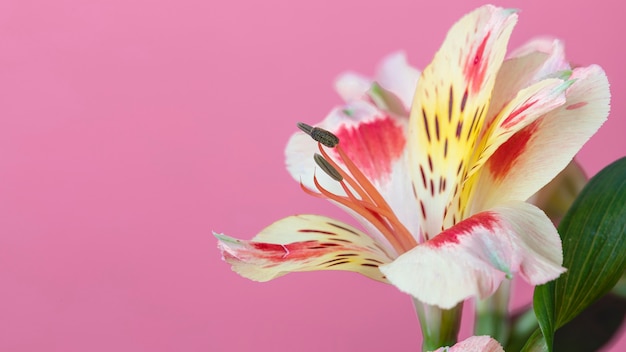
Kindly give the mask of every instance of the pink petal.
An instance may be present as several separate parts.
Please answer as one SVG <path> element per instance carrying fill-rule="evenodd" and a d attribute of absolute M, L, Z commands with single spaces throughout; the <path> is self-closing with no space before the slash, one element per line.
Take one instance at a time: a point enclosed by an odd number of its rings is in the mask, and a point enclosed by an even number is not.
<path fill-rule="evenodd" d="M 566 102 L 559 108 L 547 114 L 519 131 L 500 147 L 487 162 L 478 182 L 476 194 L 480 194 L 481 198 L 476 198 L 475 209 L 486 209 L 505 200 L 526 200 L 552 179 L 568 164 L 583 145 L 597 130 L 606 119 L 609 111 L 610 92 L 607 78 L 601 68 L 596 65 L 584 68 L 578 68 L 573 71 L 571 78 L 575 83 L 566 91 Z"/>
<path fill-rule="evenodd" d="M 465 340 L 456 344 L 451 347 L 441 347 L 433 352 L 504 352 L 504 350 L 500 344 L 495 340 L 488 336 L 471 336 Z"/>
<path fill-rule="evenodd" d="M 442 232 L 433 239 L 400 256 L 392 263 L 379 267 L 390 282 L 404 292 L 410 294 L 424 303 L 447 309 L 470 297 L 486 298 L 495 292 L 503 279 L 518 273 L 532 285 L 542 284 L 559 276 L 565 269 L 561 267 L 562 261 L 562 250 L 560 238 L 554 226 L 544 213 L 533 205 L 521 202 L 512 202 L 475 215 Z"/>
<path fill-rule="evenodd" d="M 231 264 L 234 271 L 245 277 L 255 281 L 268 281 L 291 272 L 322 270 L 343 270 L 357 272 L 378 281 L 387 282 L 377 266 L 391 261 L 384 248 L 362 232 L 348 225 L 326 217 L 311 215 L 300 215 L 282 219 L 263 230 L 251 241 L 240 240 L 220 234 L 214 234 L 218 239 L 218 247 L 222 253 L 224 260 Z"/>

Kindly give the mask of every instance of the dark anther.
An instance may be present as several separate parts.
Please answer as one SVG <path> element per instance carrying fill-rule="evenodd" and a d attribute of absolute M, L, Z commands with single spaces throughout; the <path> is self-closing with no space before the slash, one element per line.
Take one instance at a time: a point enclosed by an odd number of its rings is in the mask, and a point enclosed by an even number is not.
<path fill-rule="evenodd" d="M 339 182 L 343 180 L 343 177 L 323 156 L 319 154 L 315 154 L 314 159 L 317 165 L 328 175 L 335 180 Z"/>
<path fill-rule="evenodd" d="M 310 136 L 313 129 L 313 127 L 307 124 L 300 122 L 297 123 L 298 128 L 302 130 L 304 132 Z"/>
<path fill-rule="evenodd" d="M 327 147 L 334 148 L 339 142 L 339 138 L 331 132 L 328 131 L 321 128 L 315 127 L 300 122 L 296 125 L 304 132 L 308 134 L 311 138 Z"/>

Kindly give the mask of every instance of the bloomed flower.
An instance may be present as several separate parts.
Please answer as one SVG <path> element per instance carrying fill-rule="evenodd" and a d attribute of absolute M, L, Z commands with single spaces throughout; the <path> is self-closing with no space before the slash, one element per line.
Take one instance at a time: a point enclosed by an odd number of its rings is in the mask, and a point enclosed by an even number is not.
<path fill-rule="evenodd" d="M 254 280 L 265 281 L 293 271 L 326 270 L 350 270 L 395 286 L 427 304 L 449 309 L 470 296 L 487 297 L 493 293 L 503 279 L 518 274 L 534 286 L 559 277 L 563 270 L 560 238 L 552 222 L 541 210 L 525 201 L 558 174 L 605 120 L 609 109 L 608 81 L 598 65 L 571 69 L 564 58 L 562 45 L 558 41 L 536 40 L 515 51 L 505 60 L 506 45 L 518 16 L 512 11 L 485 5 L 467 15 L 454 25 L 431 63 L 421 74 L 409 66 L 401 53 L 385 59 L 375 82 L 354 74 L 343 75 L 336 85 L 346 104 L 333 110 L 317 127 L 300 124 L 305 133 L 298 133 L 291 138 L 286 151 L 288 169 L 307 193 L 330 199 L 355 216 L 365 231 L 329 218 L 313 215 L 294 216 L 276 222 L 248 242 L 217 234 L 223 255 L 238 273 Z"/>

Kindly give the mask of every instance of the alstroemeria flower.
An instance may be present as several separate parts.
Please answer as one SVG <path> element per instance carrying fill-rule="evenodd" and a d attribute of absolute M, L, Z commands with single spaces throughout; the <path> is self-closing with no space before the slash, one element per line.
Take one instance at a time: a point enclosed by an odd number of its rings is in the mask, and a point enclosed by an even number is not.
<path fill-rule="evenodd" d="M 561 242 L 555 227 L 543 211 L 525 201 L 558 174 L 607 118 L 609 107 L 609 91 L 606 76 L 599 66 L 571 68 L 565 60 L 561 43 L 544 39 L 533 41 L 505 57 L 506 46 L 517 17 L 514 11 L 485 6 L 468 14 L 453 26 L 430 65 L 421 73 L 409 66 L 401 53 L 391 56 L 384 63 L 375 81 L 353 74 L 342 75 L 336 87 L 347 104 L 334 110 L 316 127 L 301 125 L 305 133 L 298 133 L 289 140 L 286 152 L 288 169 L 308 193 L 330 199 L 354 215 L 366 231 L 332 219 L 315 215 L 292 216 L 276 222 L 248 242 L 217 234 L 224 259 L 241 275 L 257 281 L 266 281 L 294 271 L 329 270 L 349 270 L 392 285 L 427 304 L 447 309 L 472 296 L 484 298 L 492 294 L 503 280 L 517 274 L 534 286 L 557 278 L 563 272 Z M 327 145 L 311 141 L 311 136 Z"/>
<path fill-rule="evenodd" d="M 500 344 L 495 340 L 488 336 L 471 336 L 465 340 L 456 344 L 451 347 L 442 347 L 432 352 L 504 352 L 504 350 Z"/>

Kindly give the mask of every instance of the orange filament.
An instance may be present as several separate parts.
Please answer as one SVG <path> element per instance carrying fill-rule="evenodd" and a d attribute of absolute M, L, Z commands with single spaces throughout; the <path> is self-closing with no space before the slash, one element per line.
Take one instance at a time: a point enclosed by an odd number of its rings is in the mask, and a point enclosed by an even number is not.
<path fill-rule="evenodd" d="M 380 231 L 399 255 L 415 247 L 417 243 L 415 239 L 397 217 L 391 208 L 374 186 L 347 155 L 338 144 L 335 148 L 349 173 L 342 169 L 328 154 L 324 149 L 321 143 L 318 143 L 319 150 L 324 159 L 343 176 L 343 181 L 339 181 L 347 196 L 334 194 L 322 187 L 314 175 L 314 183 L 320 194 L 301 185 L 302 189 L 308 194 L 333 200 L 351 209 L 364 218 Z"/>

